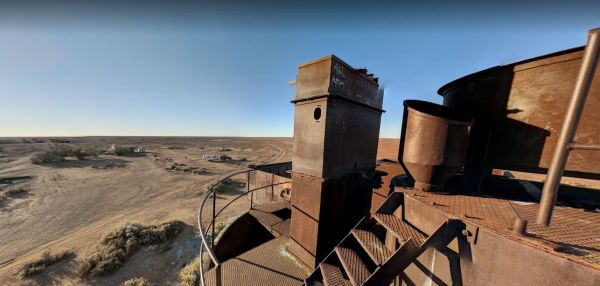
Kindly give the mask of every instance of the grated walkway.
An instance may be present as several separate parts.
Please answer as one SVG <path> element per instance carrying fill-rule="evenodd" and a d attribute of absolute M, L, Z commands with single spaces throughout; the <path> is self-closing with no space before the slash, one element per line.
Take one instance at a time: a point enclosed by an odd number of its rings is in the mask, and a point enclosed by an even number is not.
<path fill-rule="evenodd" d="M 311 269 L 303 264 L 287 251 L 288 238 L 282 235 L 281 237 L 273 239 L 242 254 L 235 258 L 229 259 L 222 264 L 222 285 L 226 286 L 249 285 L 263 286 L 268 285 L 301 285 L 306 277 L 310 274 Z M 212 269 L 206 273 L 206 279 L 207 285 L 215 285 L 215 271 Z"/>
<path fill-rule="evenodd" d="M 452 216 L 489 229 L 506 236 L 576 262 L 600 270 L 600 211 L 590 211 L 562 206 L 555 206 L 552 222 L 549 227 L 539 226 L 535 222 L 539 205 L 535 203 L 518 202 L 501 199 L 462 195 L 450 195 L 438 194 L 406 189 L 401 191 L 417 200 Z M 517 214 L 522 219 L 528 220 L 527 235 L 523 236 L 516 235 L 511 230 Z M 549 245 L 554 247 L 548 250 Z"/>

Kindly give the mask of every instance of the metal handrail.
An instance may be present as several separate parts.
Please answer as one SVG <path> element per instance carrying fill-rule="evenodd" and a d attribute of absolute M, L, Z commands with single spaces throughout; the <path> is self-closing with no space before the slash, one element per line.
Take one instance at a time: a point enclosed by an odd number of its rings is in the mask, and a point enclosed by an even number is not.
<path fill-rule="evenodd" d="M 600 27 L 589 31 L 588 38 L 579 72 L 571 98 L 564 117 L 552 158 L 547 173 L 545 182 L 543 186 L 542 194 L 536 220 L 537 224 L 545 226 L 549 226 L 558 195 L 558 191 L 560 184 L 568 159 L 570 151 L 574 149 L 600 150 L 599 146 L 595 144 L 580 144 L 573 142 L 577 129 L 594 77 L 596 69 L 600 61 Z"/>
<path fill-rule="evenodd" d="M 255 191 L 267 188 L 290 183 L 292 181 L 288 181 L 276 183 L 272 180 L 271 184 L 263 186 L 250 190 L 249 185 L 250 182 L 249 177 L 250 172 L 257 171 L 253 169 L 247 169 L 235 172 L 225 176 L 210 187 L 207 191 L 198 209 L 198 225 L 202 242 L 200 246 L 200 285 L 205 285 L 204 276 L 204 269 L 203 252 L 205 247 L 208 253 L 210 258 L 215 266 L 216 276 L 217 281 L 216 285 L 220 286 L 221 283 L 220 270 L 221 263 L 216 256 L 213 249 L 214 245 L 215 237 L 214 233 L 215 229 L 215 222 L 217 217 L 229 206 L 240 198 L 254 193 Z M 244 173 L 247 174 L 246 181 L 247 190 L 242 194 L 238 195 L 221 208 L 217 214 L 216 210 L 216 201 L 217 191 L 216 186 L 217 186 L 226 180 L 230 178 Z M 211 195 L 213 198 L 212 218 L 206 229 L 202 223 L 202 215 L 206 203 Z M 211 246 L 208 245 L 208 229 L 212 229 Z M 253 197 L 251 197 L 250 204 L 251 210 L 253 206 Z"/>

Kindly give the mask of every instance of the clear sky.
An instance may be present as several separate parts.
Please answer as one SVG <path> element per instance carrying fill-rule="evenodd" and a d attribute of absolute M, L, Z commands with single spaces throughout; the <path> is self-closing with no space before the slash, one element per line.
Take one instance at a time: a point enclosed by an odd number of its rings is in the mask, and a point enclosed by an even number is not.
<path fill-rule="evenodd" d="M 385 89 L 381 137 L 399 137 L 401 122 L 402 100 L 419 99 L 442 103 L 435 91 L 442 85 L 461 76 L 489 67 L 585 44 L 587 31 L 600 25 L 600 1 L 578 1 L 527 3 L 504 1 L 493 3 L 482 1 L 449 1 L 452 5 L 426 1 L 410 5 L 399 2 L 369 1 L 320 2 L 316 1 L 230 1 L 224 2 L 156 1 L 48 1 L 34 2 L 30 1 L 0 2 L 0 136 L 162 135 L 169 136 L 291 136 L 293 131 L 293 106 L 289 103 L 296 89 L 287 82 L 295 78 L 298 64 L 333 53 L 355 67 L 366 67 L 380 77 L 380 83 Z"/>

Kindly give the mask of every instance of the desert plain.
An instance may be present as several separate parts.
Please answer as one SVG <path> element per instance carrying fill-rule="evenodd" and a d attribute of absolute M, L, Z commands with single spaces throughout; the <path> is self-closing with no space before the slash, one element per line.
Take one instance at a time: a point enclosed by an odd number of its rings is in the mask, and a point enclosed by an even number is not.
<path fill-rule="evenodd" d="M 198 255 L 200 243 L 198 236 L 197 211 L 201 198 L 208 188 L 227 174 L 255 165 L 288 161 L 292 160 L 292 138 L 228 138 L 206 137 L 102 137 L 40 138 L 0 138 L 0 280 L 2 285 L 120 285 L 129 279 L 142 277 L 154 285 L 179 285 L 179 271 Z M 148 225 L 161 223 L 175 219 L 184 223 L 183 231 L 165 247 L 157 246 L 144 246 L 128 257 L 121 267 L 109 274 L 82 278 L 76 274 L 79 263 L 93 251 L 107 233 L 128 223 Z M 58 146 L 74 146 L 101 151 L 98 155 L 80 160 L 68 160 L 52 163 L 34 164 L 31 158 L 41 152 L 52 149 Z M 25 278 L 19 274 L 25 265 L 40 258 L 45 252 L 59 253 L 71 250 L 75 255 L 46 267 L 34 275 Z M 396 158 L 397 140 L 381 139 L 378 157 Z M 112 145 L 142 147 L 143 153 L 120 156 L 106 152 Z M 207 154 L 226 155 L 232 160 L 217 162 L 202 160 L 202 156 Z M 234 217 L 239 211 L 235 206 L 221 217 Z M 226 193 L 219 203 L 228 202 Z"/>

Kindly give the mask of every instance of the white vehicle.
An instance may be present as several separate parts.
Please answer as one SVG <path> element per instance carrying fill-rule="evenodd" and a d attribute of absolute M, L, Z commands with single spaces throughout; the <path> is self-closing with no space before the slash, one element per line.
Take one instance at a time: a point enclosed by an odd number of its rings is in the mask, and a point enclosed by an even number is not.
<path fill-rule="evenodd" d="M 207 161 L 221 161 L 221 157 L 220 155 L 212 154 L 206 154 L 202 156 L 202 160 Z"/>

